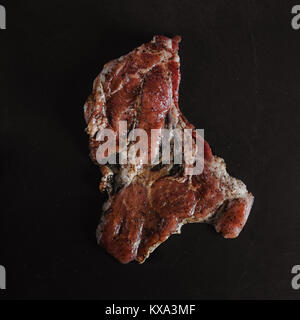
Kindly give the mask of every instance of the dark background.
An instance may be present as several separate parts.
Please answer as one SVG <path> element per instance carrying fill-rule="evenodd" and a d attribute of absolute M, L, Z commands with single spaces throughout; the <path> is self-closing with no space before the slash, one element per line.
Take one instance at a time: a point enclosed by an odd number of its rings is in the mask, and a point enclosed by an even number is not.
<path fill-rule="evenodd" d="M 232 1 L 201 0 L 197 1 L 90 1 L 31 1 L 1 0 L 7 11 L 7 30 L 0 30 L 0 57 L 1 155 L 0 263 L 7 269 L 7 291 L 0 291 L 0 298 L 21 299 L 84 299 L 300 299 L 300 292 L 291 288 L 292 266 L 300 263 L 299 159 L 300 71 L 300 32 L 291 28 L 291 8 L 297 1 Z M 84 131 L 85 126 L 82 107 L 91 90 L 93 80 L 106 62 L 128 52 L 142 43 L 150 40 L 154 34 L 182 35 L 180 54 L 182 62 L 182 83 L 180 89 L 180 105 L 187 118 L 198 128 L 203 128 L 215 154 L 225 158 L 230 173 L 244 181 L 255 197 L 254 206 L 246 226 L 238 239 L 226 241 L 207 225 L 186 225 L 181 236 L 174 236 L 156 250 L 144 264 L 121 265 L 95 244 L 95 232 L 104 198 L 98 191 L 100 176 L 99 170 L 88 158 L 88 138 Z"/>

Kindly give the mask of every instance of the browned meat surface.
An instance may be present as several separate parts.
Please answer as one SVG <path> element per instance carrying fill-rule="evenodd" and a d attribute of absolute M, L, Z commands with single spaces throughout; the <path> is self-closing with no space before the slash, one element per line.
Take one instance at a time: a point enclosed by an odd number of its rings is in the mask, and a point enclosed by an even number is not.
<path fill-rule="evenodd" d="M 123 264 L 135 260 L 142 263 L 156 247 L 166 240 L 171 234 L 178 233 L 184 223 L 201 222 L 212 224 L 225 238 L 236 238 L 246 223 L 253 201 L 253 197 L 242 182 L 229 176 L 222 159 L 212 155 L 210 147 L 205 140 L 204 145 L 204 171 L 199 175 L 185 175 L 186 164 L 130 165 L 125 164 L 101 166 L 102 179 L 99 190 L 108 192 L 109 198 L 103 208 L 103 212 L 97 232 L 98 243 Z M 106 64 L 94 83 L 93 91 L 85 105 L 85 117 L 90 138 L 91 157 L 96 163 L 96 154 L 99 144 L 96 134 L 107 128 L 113 129 L 119 140 L 118 124 L 119 120 L 127 120 L 128 131 L 134 128 L 141 128 L 148 132 L 152 129 L 166 128 L 170 130 L 192 128 L 194 127 L 183 117 L 178 105 L 178 91 L 180 79 L 178 48 L 180 37 L 170 39 L 163 36 L 155 36 L 152 41 L 141 46 L 127 55 Z M 159 146 L 161 141 L 158 137 L 155 145 Z M 194 143 L 199 136 L 193 135 Z"/>

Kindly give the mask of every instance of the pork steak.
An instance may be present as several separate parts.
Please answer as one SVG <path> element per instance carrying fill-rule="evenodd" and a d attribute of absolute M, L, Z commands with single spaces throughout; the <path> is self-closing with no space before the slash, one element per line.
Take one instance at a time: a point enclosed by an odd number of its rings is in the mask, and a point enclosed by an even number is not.
<path fill-rule="evenodd" d="M 187 175 L 185 170 L 186 164 L 179 165 L 172 162 L 166 165 L 162 163 L 138 166 L 126 164 L 110 165 L 111 164 L 100 165 L 102 176 L 99 190 L 108 192 L 108 199 L 104 205 L 100 223 L 97 230 L 97 242 L 123 264 L 135 260 L 142 264 L 155 249 L 172 234 L 180 233 L 182 225 L 188 223 L 201 222 L 210 224 L 226 238 L 236 238 L 246 223 L 254 198 L 241 181 L 230 176 L 226 171 L 224 160 L 213 155 L 208 143 L 204 140 L 204 169 L 200 175 Z M 141 128 L 148 132 L 152 129 L 168 128 L 169 130 L 194 128 L 181 113 L 178 104 L 178 92 L 180 80 L 180 62 L 178 54 L 178 47 L 181 39 L 178 35 L 172 39 L 162 36 L 155 36 L 151 42 L 142 45 L 126 55 L 107 63 L 94 82 L 93 90 L 84 107 L 84 112 L 89 136 L 90 154 L 93 161 L 97 163 L 97 150 L 100 144 L 98 134 L 105 129 L 111 129 L 115 132 L 117 141 L 119 137 L 118 121 L 127 121 L 127 132 L 134 128 Z M 193 134 L 194 141 L 198 138 Z M 162 140 L 157 140 L 158 146 Z"/>

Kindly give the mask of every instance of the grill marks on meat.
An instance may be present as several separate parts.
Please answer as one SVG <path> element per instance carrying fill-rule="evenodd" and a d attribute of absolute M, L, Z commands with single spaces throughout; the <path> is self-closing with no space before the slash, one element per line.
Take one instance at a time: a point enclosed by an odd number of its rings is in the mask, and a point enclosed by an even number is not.
<path fill-rule="evenodd" d="M 97 240 L 107 251 L 121 262 L 126 263 L 136 259 L 141 264 L 156 247 L 166 240 L 172 234 L 179 233 L 184 223 L 202 222 L 211 224 L 226 238 L 236 238 L 246 223 L 253 201 L 253 197 L 242 182 L 228 175 L 223 159 L 213 156 L 208 143 L 204 141 L 204 169 L 201 175 L 188 176 L 183 173 L 186 165 L 162 164 L 138 166 L 128 165 L 101 165 L 102 178 L 99 190 L 108 192 L 109 198 L 104 205 L 100 224 L 97 230 Z M 96 162 L 96 153 L 99 143 L 96 138 L 98 132 L 106 128 L 113 129 L 118 138 L 118 120 L 128 120 L 128 131 L 134 128 L 142 128 L 149 134 L 151 129 L 167 128 L 173 130 L 177 129 L 194 128 L 183 116 L 178 105 L 178 93 L 180 78 L 178 47 L 180 40 L 178 36 L 172 39 L 162 36 L 155 36 L 152 41 L 137 48 L 127 55 L 106 64 L 94 83 L 93 90 L 84 107 L 87 130 L 90 136 L 90 144 L 91 158 Z M 160 146 L 160 141 L 157 137 L 156 146 Z M 201 138 L 194 134 L 193 139 Z"/>

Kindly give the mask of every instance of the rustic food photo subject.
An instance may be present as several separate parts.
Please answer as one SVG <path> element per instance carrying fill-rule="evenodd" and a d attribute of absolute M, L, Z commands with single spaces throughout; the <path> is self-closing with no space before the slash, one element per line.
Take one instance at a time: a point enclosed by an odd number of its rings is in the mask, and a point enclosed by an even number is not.
<path fill-rule="evenodd" d="M 180 233 L 182 226 L 187 223 L 209 223 L 225 238 L 236 238 L 244 227 L 251 209 L 254 197 L 242 182 L 232 177 L 227 173 L 224 160 L 213 155 L 209 144 L 204 140 L 204 167 L 202 173 L 197 175 L 187 175 L 185 169 L 188 164 L 184 162 L 180 165 L 173 163 L 163 164 L 161 158 L 159 163 L 154 165 L 114 164 L 100 164 L 102 176 L 99 190 L 107 192 L 109 197 L 103 208 L 103 213 L 97 231 L 97 242 L 123 264 L 135 260 L 142 264 L 155 249 L 171 235 Z M 117 138 L 117 151 L 119 134 L 119 121 L 127 121 L 129 131 L 136 128 L 143 129 L 148 133 L 153 129 L 166 128 L 172 132 L 178 129 L 194 128 L 183 115 L 180 110 L 178 100 L 178 93 L 180 81 L 180 59 L 178 53 L 181 37 L 176 35 L 173 39 L 161 36 L 154 36 L 152 41 L 142 45 L 128 54 L 106 64 L 94 83 L 93 90 L 84 107 L 84 113 L 87 124 L 87 131 L 90 137 L 90 154 L 93 161 L 97 164 L 97 151 L 100 145 L 99 133 L 107 128 L 113 130 Z M 150 145 L 160 146 L 161 138 Z M 202 137 L 193 134 L 194 143 Z"/>

